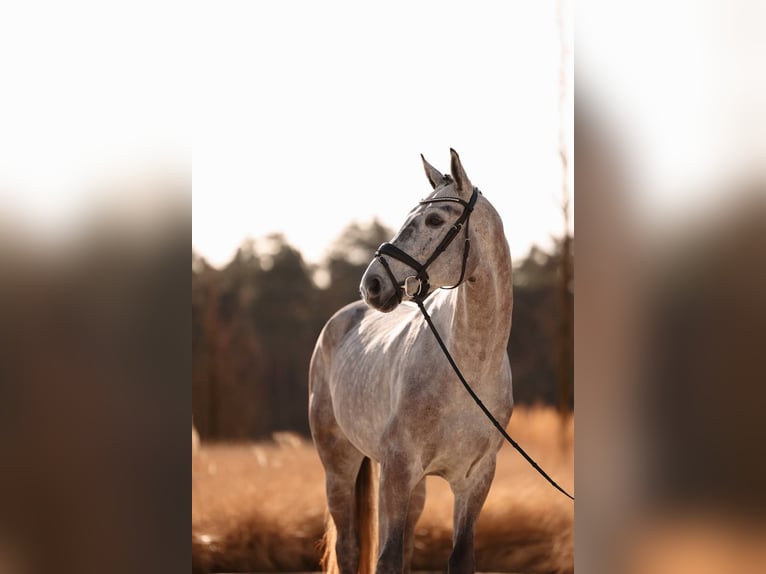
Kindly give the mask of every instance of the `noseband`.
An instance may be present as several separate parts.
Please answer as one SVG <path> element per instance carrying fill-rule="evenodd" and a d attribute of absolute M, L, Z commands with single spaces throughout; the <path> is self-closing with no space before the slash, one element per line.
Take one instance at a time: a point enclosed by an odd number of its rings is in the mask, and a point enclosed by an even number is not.
<path fill-rule="evenodd" d="M 480 192 L 475 186 L 471 198 L 467 202 L 457 197 L 447 197 L 422 200 L 418 205 L 424 205 L 443 202 L 460 203 L 463 207 L 463 211 L 428 259 L 422 264 L 401 249 L 389 242 L 381 244 L 376 252 L 375 256 L 382 264 L 395 288 L 395 295 L 401 303 L 403 291 L 408 297 L 418 300 L 422 300 L 429 294 L 430 284 L 427 269 L 447 248 L 463 228 L 464 232 L 464 247 L 460 277 L 457 283 L 443 289 L 453 289 L 457 287 L 463 282 L 470 248 L 469 229 L 470 217 Z M 384 255 L 395 259 L 406 264 L 415 271 L 416 275 L 407 277 L 402 284 L 397 281 Z M 418 285 L 412 286 L 410 280 L 416 281 Z"/>

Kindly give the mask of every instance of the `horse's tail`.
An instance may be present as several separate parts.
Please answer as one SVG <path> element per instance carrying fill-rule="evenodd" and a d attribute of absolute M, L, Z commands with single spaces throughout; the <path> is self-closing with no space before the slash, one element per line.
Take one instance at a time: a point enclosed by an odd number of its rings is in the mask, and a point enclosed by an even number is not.
<path fill-rule="evenodd" d="M 337 531 L 334 521 L 328 510 L 325 522 L 325 526 L 324 537 L 322 541 L 322 545 L 324 549 L 321 561 L 322 571 L 328 574 L 339 574 L 339 570 L 336 553 Z"/>
<path fill-rule="evenodd" d="M 375 574 L 378 549 L 378 484 L 379 478 L 376 466 L 369 458 L 364 458 L 356 481 L 356 515 L 360 544 L 360 559 L 359 574 Z"/>
<path fill-rule="evenodd" d="M 360 547 L 359 574 L 375 574 L 378 546 L 378 476 L 371 460 L 365 457 L 362 463 L 357 477 L 355 491 L 355 505 L 357 530 Z M 325 527 L 324 546 L 324 553 L 322 559 L 322 569 L 329 574 L 339 574 L 336 553 L 337 532 L 332 516 L 328 513 Z"/>

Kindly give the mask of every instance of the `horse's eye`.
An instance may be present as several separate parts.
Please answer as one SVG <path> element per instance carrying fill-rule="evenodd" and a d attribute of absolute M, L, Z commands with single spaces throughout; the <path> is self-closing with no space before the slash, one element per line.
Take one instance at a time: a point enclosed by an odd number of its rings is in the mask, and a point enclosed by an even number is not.
<path fill-rule="evenodd" d="M 438 214 L 432 213 L 427 216 L 426 221 L 426 225 L 430 227 L 438 227 L 442 225 L 444 221 Z"/>

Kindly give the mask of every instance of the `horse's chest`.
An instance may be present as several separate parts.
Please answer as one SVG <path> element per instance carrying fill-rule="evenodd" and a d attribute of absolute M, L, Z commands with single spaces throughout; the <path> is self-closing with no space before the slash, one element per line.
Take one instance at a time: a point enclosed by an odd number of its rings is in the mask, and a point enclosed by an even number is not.
<path fill-rule="evenodd" d="M 398 422 L 406 427 L 406 434 L 418 445 L 424 465 L 438 475 L 440 468 L 457 468 L 490 452 L 494 454 L 500 443 L 500 436 L 490 422 L 462 387 L 458 381 L 449 379 L 435 392 L 413 392 L 404 401 L 407 406 L 402 408 Z M 503 424 L 510 418 L 511 402 L 502 394 L 492 393 L 482 398 L 485 404 Z"/>
<path fill-rule="evenodd" d="M 465 401 L 463 396 L 450 397 L 450 393 L 445 393 L 439 397 L 425 398 L 419 397 L 399 412 L 396 423 L 401 429 L 419 448 L 425 462 L 434 459 L 446 460 L 453 456 L 462 457 L 465 452 L 483 451 L 487 449 L 495 431 L 474 403 Z"/>
<path fill-rule="evenodd" d="M 440 425 L 431 436 L 432 442 L 425 445 L 422 451 L 422 464 L 426 474 L 438 475 L 450 480 L 460 477 L 468 477 L 478 462 L 489 456 L 494 457 L 499 445 L 498 437 L 480 424 L 476 426 L 476 420 L 452 421 L 448 424 Z"/>

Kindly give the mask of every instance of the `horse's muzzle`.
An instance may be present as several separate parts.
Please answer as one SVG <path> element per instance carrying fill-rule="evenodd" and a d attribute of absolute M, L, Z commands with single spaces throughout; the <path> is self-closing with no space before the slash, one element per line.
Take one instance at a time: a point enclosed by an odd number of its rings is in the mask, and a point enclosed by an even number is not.
<path fill-rule="evenodd" d="M 398 306 L 402 298 L 401 288 L 395 288 L 388 279 L 368 268 L 363 277 L 360 286 L 360 292 L 365 303 L 369 306 L 382 312 L 389 312 Z"/>

